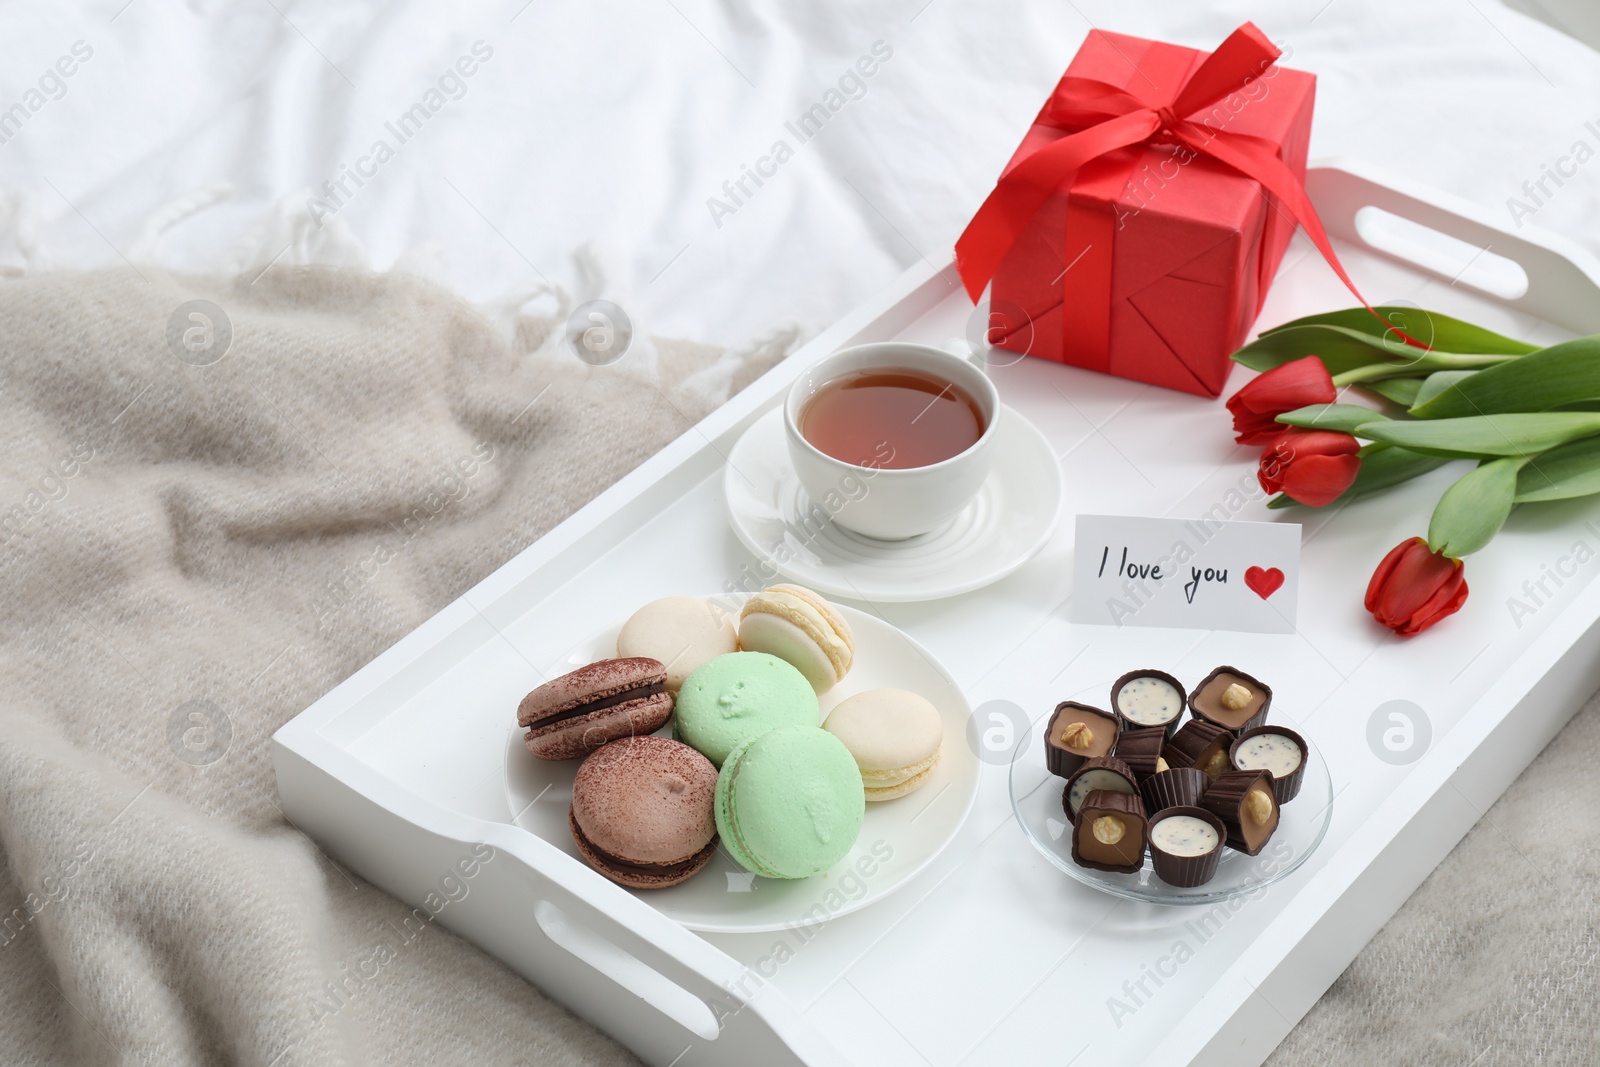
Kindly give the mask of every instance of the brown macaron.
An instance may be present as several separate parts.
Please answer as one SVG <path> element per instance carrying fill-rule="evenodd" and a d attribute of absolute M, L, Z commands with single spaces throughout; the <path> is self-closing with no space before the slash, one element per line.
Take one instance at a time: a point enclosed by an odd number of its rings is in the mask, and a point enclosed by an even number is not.
<path fill-rule="evenodd" d="M 617 738 L 652 734 L 670 719 L 675 698 L 665 688 L 666 672 L 664 665 L 655 659 L 639 657 L 598 661 L 550 681 L 530 692 L 519 704 L 518 724 L 528 728 L 524 743 L 532 754 L 547 761 L 580 758 Z"/>
<path fill-rule="evenodd" d="M 619 739 L 600 748 L 581 763 L 574 781 L 569 823 L 578 852 L 591 867 L 620 885 L 637 889 L 667 888 L 687 880 L 707 864 L 716 850 L 714 800 L 718 770 L 707 758 L 685 744 L 664 737 L 640 736 Z"/>

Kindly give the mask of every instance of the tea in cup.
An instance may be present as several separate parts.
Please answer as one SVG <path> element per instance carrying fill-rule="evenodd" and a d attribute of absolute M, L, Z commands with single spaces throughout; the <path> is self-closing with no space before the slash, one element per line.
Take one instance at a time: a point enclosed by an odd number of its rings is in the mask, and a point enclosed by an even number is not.
<path fill-rule="evenodd" d="M 884 342 L 843 349 L 808 368 L 790 388 L 784 412 L 789 454 L 805 492 L 841 527 L 872 538 L 898 540 L 929 533 L 947 524 L 972 501 L 989 473 L 1000 402 L 994 385 L 978 364 L 936 348 L 904 342 Z"/>

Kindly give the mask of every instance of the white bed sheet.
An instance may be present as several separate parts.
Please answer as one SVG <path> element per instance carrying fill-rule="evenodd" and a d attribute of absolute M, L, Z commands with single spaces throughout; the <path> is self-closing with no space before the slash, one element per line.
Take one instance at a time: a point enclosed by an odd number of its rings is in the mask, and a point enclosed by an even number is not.
<path fill-rule="evenodd" d="M 252 266 L 319 255 L 431 271 L 475 300 L 519 290 L 543 277 L 583 292 L 571 253 L 591 241 L 610 270 L 605 290 L 650 331 L 731 343 L 790 319 L 812 329 L 830 321 L 920 257 L 943 257 L 1090 25 L 1208 47 L 1249 17 L 1320 78 L 1312 155 L 1355 154 L 1500 210 L 1583 141 L 1600 151 L 1600 54 L 1491 0 L 1298 0 L 1294 3 L 908 0 L 746 5 L 728 0 L 544 0 L 450 4 L 263 0 L 239 5 L 175 0 L 80 2 L 0 8 L 0 111 L 46 82 L 43 102 L 0 147 L 0 235 L 0 264 L 82 266 L 151 258 L 176 267 Z M 1600 248 L 1600 162 L 1587 161 L 1558 189 L 1550 180 L 1531 220 Z M 156 238 L 149 219 L 162 206 L 225 184 L 229 197 Z M 850 99 L 807 141 L 787 127 L 845 77 Z M 452 93 L 404 143 L 389 128 L 443 78 Z M 322 226 L 307 225 L 306 206 L 324 184 L 358 166 L 372 176 L 337 200 L 323 192 Z M 93 53 L 57 84 L 48 74 L 78 41 Z M 481 61 L 458 85 L 448 73 L 476 44 Z M 859 87 L 848 78 L 876 46 L 879 62 Z M 760 184 L 727 190 L 749 167 L 773 172 Z M 364 160 L 383 139 L 394 158 Z M 793 156 L 762 164 L 781 140 Z M 298 213 L 302 241 L 289 246 Z"/>

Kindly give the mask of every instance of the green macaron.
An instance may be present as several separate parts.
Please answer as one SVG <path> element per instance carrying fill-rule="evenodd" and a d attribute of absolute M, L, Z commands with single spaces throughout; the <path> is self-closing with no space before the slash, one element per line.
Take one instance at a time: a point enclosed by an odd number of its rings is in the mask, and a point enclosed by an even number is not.
<path fill-rule="evenodd" d="M 818 727 L 821 714 L 815 690 L 798 669 L 776 656 L 757 652 L 736 652 L 714 657 L 692 672 L 680 688 L 675 707 L 674 737 L 699 751 L 720 767 L 733 748 L 773 728 L 796 725 Z"/>
<path fill-rule="evenodd" d="M 802 879 L 829 869 L 847 855 L 861 830 L 865 809 L 865 794 L 858 764 L 839 738 L 814 726 L 792 726 L 773 729 L 743 743 L 729 755 L 719 774 L 714 799 L 716 823 L 724 849 L 746 870 L 770 878 Z"/>

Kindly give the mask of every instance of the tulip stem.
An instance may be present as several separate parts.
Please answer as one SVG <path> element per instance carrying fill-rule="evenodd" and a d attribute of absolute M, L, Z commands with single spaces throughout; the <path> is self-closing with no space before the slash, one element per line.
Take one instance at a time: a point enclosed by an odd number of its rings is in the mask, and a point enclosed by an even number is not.
<path fill-rule="evenodd" d="M 1474 370 L 1509 362 L 1520 357 L 1510 355 L 1429 353 L 1403 363 L 1377 362 L 1362 365 L 1332 376 L 1335 387 L 1387 378 L 1420 376 L 1439 370 Z"/>

